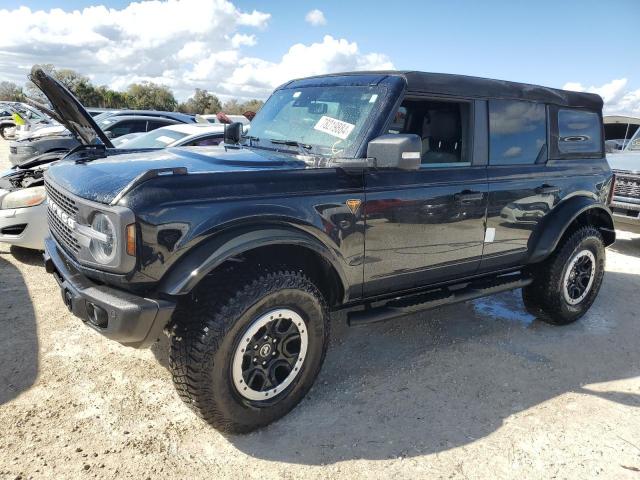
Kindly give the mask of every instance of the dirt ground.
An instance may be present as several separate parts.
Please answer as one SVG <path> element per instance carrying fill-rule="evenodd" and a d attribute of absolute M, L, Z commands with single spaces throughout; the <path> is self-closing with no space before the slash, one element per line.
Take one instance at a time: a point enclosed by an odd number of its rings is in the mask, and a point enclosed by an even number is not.
<path fill-rule="evenodd" d="M 133 350 L 104 339 L 66 312 L 54 279 L 45 273 L 40 254 L 0 246 L 0 474 L 0 478 L 152 478 L 254 478 L 258 479 L 365 478 L 585 478 L 640 479 L 640 236 L 620 233 L 618 242 L 607 253 L 607 274 L 599 297 L 586 317 L 569 327 L 553 327 L 535 320 L 524 311 L 518 291 L 437 310 L 400 321 L 363 328 L 347 328 L 343 317 L 337 317 L 326 363 L 310 395 L 288 416 L 264 430 L 245 436 L 225 436 L 210 428 L 184 406 L 174 391 L 167 367 L 166 340 L 147 350 Z M 6 165 L 6 145 L 0 144 L 0 166 Z"/>

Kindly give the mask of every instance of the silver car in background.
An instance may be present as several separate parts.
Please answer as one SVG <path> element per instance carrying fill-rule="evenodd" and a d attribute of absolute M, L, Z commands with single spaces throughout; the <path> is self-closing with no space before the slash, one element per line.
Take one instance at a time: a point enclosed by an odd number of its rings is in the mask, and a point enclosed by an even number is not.
<path fill-rule="evenodd" d="M 608 152 L 607 157 L 608 162 L 615 175 L 615 182 L 610 207 L 612 211 L 616 228 L 640 233 L 640 128 L 637 128 L 634 134 L 626 141 L 623 149 L 614 153 Z"/>

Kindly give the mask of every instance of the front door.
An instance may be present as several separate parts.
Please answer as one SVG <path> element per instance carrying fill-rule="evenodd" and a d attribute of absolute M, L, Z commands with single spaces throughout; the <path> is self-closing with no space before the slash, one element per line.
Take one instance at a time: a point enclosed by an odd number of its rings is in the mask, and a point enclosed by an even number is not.
<path fill-rule="evenodd" d="M 488 193 L 485 165 L 476 165 L 471 141 L 475 116 L 473 102 L 425 99 L 405 99 L 394 119 L 388 133 L 413 133 L 422 136 L 423 142 L 421 169 L 414 171 L 380 169 L 368 171 L 365 175 L 366 200 L 363 210 L 366 220 L 364 274 L 364 297 L 412 289 L 462 276 L 473 275 L 479 267 L 482 254 Z"/>

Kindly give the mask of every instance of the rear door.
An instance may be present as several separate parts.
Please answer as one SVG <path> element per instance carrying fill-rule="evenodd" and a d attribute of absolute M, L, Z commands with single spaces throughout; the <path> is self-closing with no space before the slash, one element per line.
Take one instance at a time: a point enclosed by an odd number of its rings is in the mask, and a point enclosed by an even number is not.
<path fill-rule="evenodd" d="M 388 169 L 369 170 L 365 173 L 366 201 L 363 210 L 366 220 L 364 274 L 364 296 L 371 296 L 421 287 L 427 284 L 473 274 L 477 271 L 481 260 L 488 189 L 486 175 L 486 110 L 475 108 L 474 101 L 425 98 L 409 98 L 402 103 L 387 133 L 411 133 L 420 135 L 423 139 L 422 166 L 417 172 Z"/>
<path fill-rule="evenodd" d="M 517 263 L 526 256 L 529 238 L 539 222 L 557 203 L 562 172 L 547 168 L 547 116 L 545 104 L 525 101 L 496 99 L 488 101 L 489 133 L 489 164 L 488 168 L 489 196 L 487 223 L 487 239 L 481 270 L 488 270 Z"/>
<path fill-rule="evenodd" d="M 589 182 L 591 171 L 584 159 L 584 153 L 577 153 L 581 160 L 570 161 L 577 154 L 567 152 L 575 148 L 577 152 L 598 149 L 601 140 L 597 113 L 571 109 L 565 109 L 533 102 L 514 100 L 488 100 L 489 122 L 489 162 L 488 169 L 489 195 L 486 238 L 480 272 L 489 271 L 518 265 L 526 259 L 533 234 L 542 227 L 541 223 L 566 194 L 582 190 L 592 191 Z M 567 150 L 560 153 L 559 148 Z"/>

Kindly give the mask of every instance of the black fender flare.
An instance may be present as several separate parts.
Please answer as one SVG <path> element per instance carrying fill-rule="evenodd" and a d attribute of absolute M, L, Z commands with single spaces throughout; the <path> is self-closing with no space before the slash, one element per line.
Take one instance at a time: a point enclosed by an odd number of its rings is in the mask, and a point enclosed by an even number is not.
<path fill-rule="evenodd" d="M 528 249 L 530 253 L 526 263 L 537 263 L 547 258 L 556 248 L 559 242 L 572 223 L 585 212 L 592 211 L 604 219 L 604 224 L 597 227 L 606 234 L 605 242 L 607 246 L 615 242 L 615 233 L 612 213 L 607 207 L 595 199 L 581 195 L 567 199 L 554 208 L 543 220 L 530 238 Z"/>
<path fill-rule="evenodd" d="M 348 285 L 338 253 L 334 251 L 313 235 L 301 229 L 287 226 L 270 226 L 236 229 L 219 235 L 203 242 L 182 258 L 176 264 L 163 278 L 160 284 L 159 292 L 169 295 L 186 295 L 207 275 L 227 260 L 250 250 L 261 247 L 275 245 L 294 245 L 304 247 L 322 256 L 336 271 L 346 292 Z"/>

